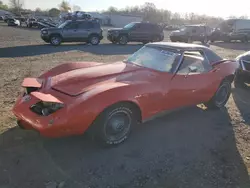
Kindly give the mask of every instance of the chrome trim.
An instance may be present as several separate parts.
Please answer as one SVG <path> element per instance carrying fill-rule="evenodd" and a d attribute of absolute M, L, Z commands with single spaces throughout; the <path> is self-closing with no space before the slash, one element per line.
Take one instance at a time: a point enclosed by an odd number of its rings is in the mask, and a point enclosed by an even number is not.
<path fill-rule="evenodd" d="M 240 64 L 243 70 L 245 71 L 246 69 L 244 63 L 244 61 L 242 60 L 240 60 Z"/>
<path fill-rule="evenodd" d="M 181 64 L 183 60 L 185 51 L 182 52 L 182 53 L 179 61 L 174 72 L 174 74 L 177 74 L 178 71 L 180 66 L 181 66 Z"/>
<path fill-rule="evenodd" d="M 209 60 L 207 56 L 205 51 L 204 50 L 200 50 L 203 52 L 203 55 L 207 62 L 208 67 L 209 65 L 210 70 L 206 70 L 208 71 L 211 71 L 213 69 L 212 65 L 211 65 Z M 204 66 L 204 68 L 205 68 L 205 67 Z"/>

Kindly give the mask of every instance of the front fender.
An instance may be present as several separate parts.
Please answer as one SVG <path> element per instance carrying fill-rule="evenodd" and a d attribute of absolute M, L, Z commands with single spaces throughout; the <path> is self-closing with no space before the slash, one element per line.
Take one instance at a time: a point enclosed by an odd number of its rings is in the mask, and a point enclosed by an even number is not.
<path fill-rule="evenodd" d="M 100 113 L 104 111 L 108 107 L 116 103 L 124 101 L 131 102 L 136 104 L 140 109 L 143 117 L 144 110 L 145 95 L 142 95 L 143 91 L 141 90 L 146 87 L 141 87 L 146 84 L 136 84 L 116 82 L 114 83 L 109 83 L 105 85 L 101 85 L 91 90 L 86 92 L 79 97 L 75 100 L 70 111 L 72 114 L 76 114 L 72 118 L 71 122 L 75 122 L 72 124 L 78 124 L 74 121 L 79 121 L 80 118 L 84 122 L 84 126 L 80 125 L 83 132 L 90 126 Z"/>

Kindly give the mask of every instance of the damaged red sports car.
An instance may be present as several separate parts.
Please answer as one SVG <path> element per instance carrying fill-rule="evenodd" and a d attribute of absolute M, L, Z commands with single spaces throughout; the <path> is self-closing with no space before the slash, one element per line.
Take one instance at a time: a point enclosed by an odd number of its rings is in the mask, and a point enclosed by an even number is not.
<path fill-rule="evenodd" d="M 37 78 L 25 78 L 21 86 L 26 89 L 17 100 L 13 110 L 13 112 L 17 118 L 18 125 L 23 128 L 37 130 L 41 135 L 49 137 L 58 137 L 83 134 L 87 130 L 99 140 L 108 145 L 122 143 L 129 135 L 133 126 L 148 119 L 153 117 L 159 113 L 181 107 L 186 106 L 204 103 L 209 107 L 222 107 L 226 104 L 231 92 L 231 86 L 237 66 L 236 61 L 224 60 L 207 47 L 199 45 L 182 43 L 170 43 L 161 42 L 157 43 L 150 43 L 144 46 L 132 55 L 122 62 L 108 63 L 84 62 L 63 64 L 56 67 L 43 74 Z"/>

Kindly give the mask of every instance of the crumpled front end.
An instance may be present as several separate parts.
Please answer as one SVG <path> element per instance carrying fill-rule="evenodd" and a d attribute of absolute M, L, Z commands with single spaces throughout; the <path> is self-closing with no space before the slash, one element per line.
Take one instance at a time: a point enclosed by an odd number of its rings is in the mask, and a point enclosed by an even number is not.
<path fill-rule="evenodd" d="M 64 101 L 63 95 L 52 90 L 49 94 L 44 92 L 45 91 L 45 80 L 38 79 L 34 78 L 27 78 L 23 80 L 22 86 L 25 90 L 18 98 L 12 110 L 17 119 L 17 123 L 21 128 L 38 131 L 42 135 L 48 137 L 59 137 L 66 136 L 79 133 L 75 130 L 75 126 L 68 126 L 68 120 L 72 116 L 68 112 L 67 105 Z"/>

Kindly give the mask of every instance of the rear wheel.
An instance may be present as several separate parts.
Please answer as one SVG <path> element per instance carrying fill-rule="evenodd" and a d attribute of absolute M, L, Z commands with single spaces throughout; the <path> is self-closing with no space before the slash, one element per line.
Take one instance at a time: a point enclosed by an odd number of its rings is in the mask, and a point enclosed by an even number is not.
<path fill-rule="evenodd" d="M 206 104 L 208 108 L 221 108 L 225 106 L 230 96 L 231 92 L 231 84 L 228 80 L 224 80 L 220 85 L 212 99 Z"/>
<path fill-rule="evenodd" d="M 89 38 L 89 43 L 93 45 L 98 45 L 100 43 L 100 39 L 98 35 L 91 35 Z"/>
<path fill-rule="evenodd" d="M 136 113 L 132 106 L 127 104 L 118 104 L 110 107 L 103 111 L 100 115 L 95 121 L 91 128 L 95 138 L 102 144 L 107 145 L 117 145 L 121 143 L 127 139 L 131 131 L 133 126 L 137 123 Z"/>

